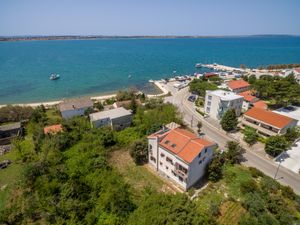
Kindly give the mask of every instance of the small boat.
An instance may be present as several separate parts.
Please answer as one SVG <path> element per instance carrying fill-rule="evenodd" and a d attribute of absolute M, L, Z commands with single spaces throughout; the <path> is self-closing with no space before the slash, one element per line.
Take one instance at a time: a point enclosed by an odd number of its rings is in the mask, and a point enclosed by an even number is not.
<path fill-rule="evenodd" d="M 130 74 L 129 73 L 128 78 L 131 78 L 133 76 Z"/>
<path fill-rule="evenodd" d="M 198 63 L 194 66 L 197 68 L 201 68 L 202 66 L 202 64 L 200 63 Z"/>
<path fill-rule="evenodd" d="M 50 79 L 51 80 L 56 80 L 60 78 L 60 75 L 58 74 L 51 74 Z"/>
<path fill-rule="evenodd" d="M 154 80 L 150 79 L 149 81 L 150 83 L 154 83 Z"/>

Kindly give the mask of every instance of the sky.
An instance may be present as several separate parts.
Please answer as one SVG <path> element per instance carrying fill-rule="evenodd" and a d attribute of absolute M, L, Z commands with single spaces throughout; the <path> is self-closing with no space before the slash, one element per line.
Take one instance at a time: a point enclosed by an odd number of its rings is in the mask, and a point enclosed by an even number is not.
<path fill-rule="evenodd" d="M 300 35 L 300 0 L 0 0 L 0 36 L 31 35 L 124 35 L 128 36 L 137 35 L 244 35 L 267 34 L 285 34 Z"/>

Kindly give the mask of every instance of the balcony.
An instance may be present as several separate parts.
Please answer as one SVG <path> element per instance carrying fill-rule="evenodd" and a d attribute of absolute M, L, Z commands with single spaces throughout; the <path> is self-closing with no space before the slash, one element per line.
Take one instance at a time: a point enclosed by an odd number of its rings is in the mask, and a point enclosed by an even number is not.
<path fill-rule="evenodd" d="M 258 124 L 253 123 L 248 121 L 244 119 L 242 120 L 242 124 L 253 128 L 257 130 L 259 132 L 264 134 L 268 136 L 273 136 L 278 134 L 279 133 L 273 130 L 268 129 L 263 127 Z"/>

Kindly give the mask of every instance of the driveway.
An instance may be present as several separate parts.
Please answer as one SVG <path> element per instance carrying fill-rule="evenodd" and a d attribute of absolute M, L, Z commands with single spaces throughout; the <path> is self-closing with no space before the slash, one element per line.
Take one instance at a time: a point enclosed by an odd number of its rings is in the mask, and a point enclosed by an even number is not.
<path fill-rule="evenodd" d="M 279 156 L 275 160 L 278 164 L 280 159 L 281 161 L 282 159 L 281 166 L 282 166 L 298 174 L 299 174 L 300 166 L 300 140 L 298 140 L 292 147 L 291 149 L 283 153 Z"/>

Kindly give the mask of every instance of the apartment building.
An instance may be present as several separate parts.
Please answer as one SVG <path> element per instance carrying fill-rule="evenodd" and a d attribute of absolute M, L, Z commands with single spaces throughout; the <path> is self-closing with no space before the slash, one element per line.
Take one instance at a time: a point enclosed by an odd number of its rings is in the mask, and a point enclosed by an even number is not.
<path fill-rule="evenodd" d="M 164 128 L 148 137 L 149 164 L 153 166 L 158 172 L 163 174 L 168 178 L 179 185 L 183 190 L 187 190 L 191 187 L 204 176 L 208 164 L 212 158 L 213 154 L 213 150 L 216 146 L 215 144 L 203 139 L 188 131 L 180 128 L 168 129 L 170 128 Z"/>
<path fill-rule="evenodd" d="M 250 84 L 242 79 L 238 80 L 232 80 L 227 83 L 228 89 L 233 92 L 235 93 L 239 93 L 244 92 L 250 89 Z"/>
<path fill-rule="evenodd" d="M 237 116 L 239 116 L 241 112 L 243 103 L 243 96 L 241 96 L 229 91 L 220 90 L 216 90 L 214 91 L 206 91 L 205 102 L 204 107 L 205 113 L 209 115 L 212 118 L 216 120 L 220 120 L 226 111 L 230 109 L 234 109 L 236 113 Z"/>
<path fill-rule="evenodd" d="M 257 132 L 266 136 L 269 136 L 285 134 L 288 128 L 292 128 L 296 126 L 298 121 L 295 119 L 270 111 L 260 108 L 253 107 L 244 114 L 241 122 L 243 126 L 248 126 L 253 128 L 257 130 Z"/>

